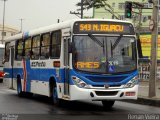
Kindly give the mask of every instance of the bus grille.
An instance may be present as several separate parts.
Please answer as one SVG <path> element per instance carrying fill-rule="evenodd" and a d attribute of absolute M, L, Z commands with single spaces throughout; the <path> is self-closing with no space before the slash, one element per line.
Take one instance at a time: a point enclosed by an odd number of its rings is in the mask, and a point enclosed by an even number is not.
<path fill-rule="evenodd" d="M 118 91 L 95 91 L 96 95 L 99 96 L 113 96 L 117 95 Z"/>
<path fill-rule="evenodd" d="M 101 77 L 97 76 L 99 77 L 93 76 L 95 77 L 91 76 L 86 76 L 88 79 L 94 82 L 120 82 L 124 80 L 126 77 L 127 79 L 127 76 L 123 76 L 113 77 Z"/>
<path fill-rule="evenodd" d="M 106 87 L 103 85 L 92 85 L 92 87 Z M 121 87 L 121 85 L 109 85 L 109 87 Z"/>

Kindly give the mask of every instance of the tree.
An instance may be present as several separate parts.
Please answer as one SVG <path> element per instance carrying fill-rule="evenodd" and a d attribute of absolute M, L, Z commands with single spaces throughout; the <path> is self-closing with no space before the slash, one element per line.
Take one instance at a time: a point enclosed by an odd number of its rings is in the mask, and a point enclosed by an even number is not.
<path fill-rule="evenodd" d="M 83 0 L 83 3 L 84 9 L 89 9 L 94 7 L 95 8 L 100 8 L 105 6 L 104 3 L 104 2 L 108 0 Z M 80 2 L 79 2 L 75 5 L 80 6 L 83 4 Z"/>

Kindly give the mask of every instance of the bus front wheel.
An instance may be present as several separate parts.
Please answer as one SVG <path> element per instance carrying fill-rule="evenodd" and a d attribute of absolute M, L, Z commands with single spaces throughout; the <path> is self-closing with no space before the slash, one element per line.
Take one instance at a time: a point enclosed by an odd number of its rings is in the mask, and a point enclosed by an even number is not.
<path fill-rule="evenodd" d="M 53 103 L 56 104 L 58 104 L 59 100 L 58 100 L 57 87 L 55 85 L 53 88 L 53 93 L 52 98 L 53 96 L 52 100 L 53 98 Z"/>
<path fill-rule="evenodd" d="M 107 109 L 111 109 L 113 106 L 115 102 L 114 100 L 103 100 L 102 103 L 104 108 Z"/>
<path fill-rule="evenodd" d="M 57 106 L 63 106 L 63 100 L 59 98 L 58 97 L 58 93 L 57 88 L 54 84 L 53 89 L 52 96 L 53 104 Z"/>

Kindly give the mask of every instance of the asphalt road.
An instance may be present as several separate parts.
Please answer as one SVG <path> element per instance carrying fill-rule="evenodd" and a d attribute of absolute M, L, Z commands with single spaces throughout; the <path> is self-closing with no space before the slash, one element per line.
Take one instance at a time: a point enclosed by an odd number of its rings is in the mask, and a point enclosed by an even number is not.
<path fill-rule="evenodd" d="M 53 119 L 64 120 L 130 120 L 134 120 L 139 118 L 137 117 L 141 117 L 145 119 L 143 120 L 148 120 L 147 119 L 147 116 L 151 118 L 149 120 L 159 120 L 160 118 L 160 108 L 151 106 L 142 105 L 124 102 L 118 101 L 117 100 L 114 106 L 111 110 L 104 110 L 102 106 L 101 102 L 81 101 L 69 102 L 68 101 L 64 107 L 58 107 L 51 104 L 49 99 L 48 98 L 43 96 L 35 95 L 31 98 L 22 98 L 18 97 L 16 92 L 15 90 L 11 90 L 7 88 L 2 84 L 0 84 L 0 110 L 1 116 L 0 114 L 0 119 L 5 120 L 7 119 L 5 118 L 11 118 L 15 120 L 30 120 L 34 119 L 41 120 L 49 120 Z M 155 119 L 152 118 L 154 117 Z"/>

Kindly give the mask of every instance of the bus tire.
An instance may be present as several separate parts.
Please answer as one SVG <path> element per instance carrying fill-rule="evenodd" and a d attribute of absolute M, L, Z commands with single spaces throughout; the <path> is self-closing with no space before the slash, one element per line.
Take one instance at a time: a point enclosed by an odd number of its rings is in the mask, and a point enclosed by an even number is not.
<path fill-rule="evenodd" d="M 56 106 L 62 106 L 63 102 L 62 103 L 63 100 L 59 98 L 58 97 L 58 93 L 57 88 L 56 81 L 52 76 L 49 81 L 51 82 L 49 82 L 50 86 L 50 97 L 51 103 L 55 105 Z"/>
<path fill-rule="evenodd" d="M 24 93 L 23 91 L 23 96 L 24 94 L 26 98 L 32 98 L 33 97 L 33 93 L 27 92 Z"/>
<path fill-rule="evenodd" d="M 61 99 L 58 98 L 58 95 L 57 88 L 54 84 L 53 89 L 53 94 L 52 92 L 53 95 L 52 96 L 53 104 L 57 106 L 61 106 Z"/>
<path fill-rule="evenodd" d="M 0 79 L 0 83 L 3 83 L 3 79 Z"/>
<path fill-rule="evenodd" d="M 102 104 L 104 108 L 104 109 L 108 110 L 112 108 L 115 102 L 114 100 L 102 100 Z"/>
<path fill-rule="evenodd" d="M 21 79 L 20 77 L 17 77 L 17 93 L 19 97 L 23 97 L 24 93 L 25 92 L 22 92 Z"/>

